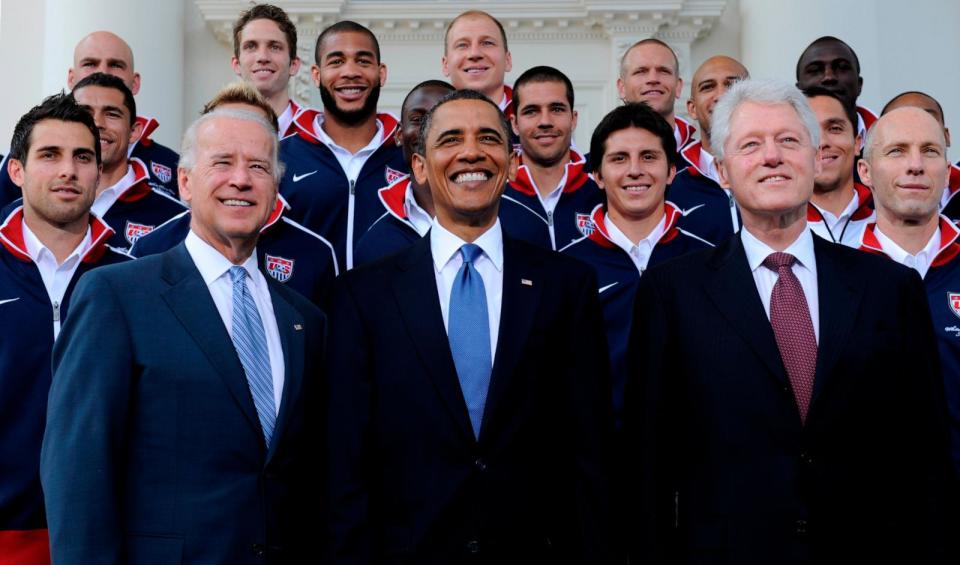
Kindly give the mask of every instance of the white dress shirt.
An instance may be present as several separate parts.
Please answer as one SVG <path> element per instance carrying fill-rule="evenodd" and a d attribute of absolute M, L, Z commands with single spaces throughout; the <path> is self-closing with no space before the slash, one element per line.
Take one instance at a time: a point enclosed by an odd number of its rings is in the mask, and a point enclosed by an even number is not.
<path fill-rule="evenodd" d="M 106 214 L 115 203 L 133 183 L 136 178 L 135 172 L 132 166 L 128 164 L 128 169 L 126 173 L 118 182 L 102 191 L 97 195 L 91 208 L 91 212 L 101 218 Z"/>
<path fill-rule="evenodd" d="M 646 269 L 654 248 L 665 232 L 666 224 L 666 213 L 660 221 L 648 235 L 635 244 L 618 228 L 609 215 L 605 215 L 604 220 L 610 240 L 628 254 L 641 275 Z"/>
<path fill-rule="evenodd" d="M 404 207 L 407 219 L 421 237 L 428 232 L 432 225 L 432 218 L 417 202 L 415 197 L 411 178 L 411 182 L 408 185 L 405 193 L 404 202 Z"/>
<path fill-rule="evenodd" d="M 92 244 L 91 231 L 89 227 L 80 243 L 62 263 L 58 263 L 54 253 L 45 246 L 29 228 L 26 222 L 22 222 L 22 230 L 26 251 L 38 268 L 46 291 L 54 309 L 54 317 L 53 328 L 54 340 L 58 335 L 61 327 L 59 312 L 63 298 L 69 284 L 81 262 L 82 258 Z"/>
<path fill-rule="evenodd" d="M 295 117 L 294 108 L 294 104 L 291 99 L 283 112 L 278 118 L 278 137 L 282 138 L 292 123 Z"/>
<path fill-rule="evenodd" d="M 784 252 L 794 256 L 797 260 L 792 267 L 792 271 L 801 284 L 809 310 L 816 338 L 819 344 L 819 308 L 817 274 L 813 235 L 809 229 L 804 229 L 800 235 Z M 750 233 L 745 226 L 741 231 L 741 236 L 748 262 L 768 319 L 770 318 L 770 305 L 773 288 L 779 277 L 778 273 L 762 265 L 763 261 L 775 251 Z"/>
<path fill-rule="evenodd" d="M 491 363 L 493 363 L 497 348 L 503 289 L 503 238 L 499 218 L 494 225 L 473 242 L 482 249 L 482 254 L 476 259 L 474 266 L 483 280 L 487 304 L 490 338 Z M 449 305 L 452 287 L 463 261 L 459 250 L 466 242 L 443 227 L 434 218 L 430 232 L 430 241 L 440 305 L 445 329 L 449 331 Z"/>
<path fill-rule="evenodd" d="M 552 216 L 560 199 L 567 181 L 569 167 L 565 166 L 563 175 L 556 186 L 545 196 L 541 193 L 534 180 L 532 174 L 529 175 L 530 181 L 534 188 L 537 197 L 547 214 Z"/>
<path fill-rule="evenodd" d="M 908 252 L 887 236 L 877 227 L 874 232 L 885 254 L 886 254 L 895 261 L 905 266 L 916 270 L 920 274 L 921 278 L 925 277 L 939 251 L 939 245 L 941 237 L 941 232 L 939 226 L 936 230 L 924 248 L 914 255 Z"/>
<path fill-rule="evenodd" d="M 233 339 L 233 283 L 229 273 L 230 268 L 234 266 L 227 258 L 198 236 L 191 229 L 185 240 L 185 246 L 208 288 L 229 335 Z M 266 279 L 258 268 L 257 254 L 255 250 L 242 266 L 247 272 L 246 283 L 249 291 L 253 297 L 264 328 L 268 351 L 273 384 L 275 411 L 279 413 L 283 387 L 285 366 L 278 327 Z"/>
<path fill-rule="evenodd" d="M 376 123 L 377 128 L 375 134 L 367 145 L 354 153 L 336 143 L 323 128 L 324 115 L 320 112 L 315 119 L 315 132 L 317 136 L 331 151 L 337 159 L 349 181 L 355 183 L 365 163 L 374 152 L 380 147 L 384 129 L 382 122 L 378 119 Z"/>
<path fill-rule="evenodd" d="M 843 233 L 844 225 L 857 210 L 859 207 L 859 196 L 855 190 L 852 199 L 840 214 L 836 216 L 828 210 L 812 202 L 811 203 L 818 210 L 822 217 L 824 225 L 829 231 L 825 238 L 833 241 L 837 243 L 842 243 L 841 238 L 845 241 L 849 239 L 849 234 Z M 814 227 L 814 231 L 819 231 Z M 858 236 L 857 241 L 860 241 Z"/>

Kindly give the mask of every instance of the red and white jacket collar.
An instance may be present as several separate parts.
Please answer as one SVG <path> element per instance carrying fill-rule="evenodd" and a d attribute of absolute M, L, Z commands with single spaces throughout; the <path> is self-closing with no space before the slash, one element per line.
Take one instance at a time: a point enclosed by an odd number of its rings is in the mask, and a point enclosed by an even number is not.
<path fill-rule="evenodd" d="M 514 112 L 512 102 L 513 94 L 513 90 L 510 86 L 504 85 L 504 96 L 499 105 L 500 109 L 508 119 L 512 119 L 514 116 Z"/>
<path fill-rule="evenodd" d="M 956 164 L 950 164 L 949 167 L 948 182 L 942 202 L 942 207 L 945 207 L 960 191 L 960 167 Z"/>
<path fill-rule="evenodd" d="M 948 264 L 960 254 L 960 229 L 950 219 L 941 215 L 939 219 L 940 243 L 937 253 L 932 263 L 931 268 L 939 267 Z M 876 223 L 872 222 L 865 227 L 861 240 L 860 250 L 887 256 L 876 234 Z"/>
<path fill-rule="evenodd" d="M 143 116 L 136 116 L 136 123 L 142 127 L 141 134 L 137 142 L 130 145 L 128 152 L 128 156 L 138 144 L 145 146 L 150 146 L 153 142 L 150 136 L 154 133 L 159 126 L 159 122 L 155 118 Z"/>
<path fill-rule="evenodd" d="M 857 207 L 851 216 L 849 221 L 855 221 L 869 219 L 874 212 L 872 205 L 873 200 L 872 196 L 872 192 L 867 186 L 854 182 L 855 195 L 857 199 Z M 807 217 L 808 222 L 820 222 L 824 219 L 822 214 L 817 206 L 811 202 L 808 202 Z"/>
<path fill-rule="evenodd" d="M 323 112 L 310 108 L 303 108 L 295 118 L 291 126 L 296 128 L 296 133 L 305 140 L 315 144 L 323 144 L 322 137 L 318 134 L 317 130 L 320 126 L 317 119 Z M 396 131 L 399 126 L 398 120 L 392 115 L 388 113 L 378 113 L 377 118 L 383 126 L 383 130 L 378 149 L 387 143 L 393 143 Z"/>
<path fill-rule="evenodd" d="M 612 249 L 618 247 L 611 237 L 606 222 L 608 218 L 602 203 L 596 206 L 589 215 L 594 229 L 590 233 L 587 238 L 602 247 Z M 663 235 L 656 243 L 656 245 L 668 243 L 676 238 L 679 234 L 678 221 L 683 215 L 682 211 L 670 201 L 664 201 L 664 208 L 666 219 Z"/>
<path fill-rule="evenodd" d="M 410 175 L 405 174 L 392 183 L 378 190 L 378 195 L 382 204 L 389 213 L 396 218 L 402 221 L 406 220 L 408 216 L 405 204 L 407 192 L 409 190 L 411 179 Z"/>
<path fill-rule="evenodd" d="M 864 127 L 863 132 L 869 130 L 878 119 L 878 117 L 874 112 L 867 108 L 861 106 L 857 106 L 856 109 L 858 115 L 859 115 Z"/>
<path fill-rule="evenodd" d="M 136 158 L 130 158 L 128 161 L 128 171 L 132 170 L 133 174 L 132 180 L 127 181 L 127 175 L 120 181 L 125 184 L 120 186 L 118 192 L 117 201 L 128 202 L 133 202 L 141 199 L 151 192 L 152 188 L 149 183 L 149 173 L 145 164 L 140 160 Z"/>
<path fill-rule="evenodd" d="M 289 101 L 288 106 L 291 116 L 291 120 L 285 128 L 279 121 L 282 115 L 278 117 L 278 127 L 281 128 L 280 135 L 281 139 L 297 133 L 297 127 L 295 123 L 296 119 L 304 109 L 304 108 L 299 105 L 291 98 Z M 285 109 L 284 114 L 287 113 Z"/>
<path fill-rule="evenodd" d="M 682 118 L 675 116 L 675 125 L 674 129 L 675 137 L 678 141 L 677 146 L 678 150 L 680 150 L 690 143 L 697 128 Z"/>
<path fill-rule="evenodd" d="M 0 226 L 0 244 L 17 259 L 26 262 L 32 262 L 32 258 L 28 253 L 23 234 L 23 208 L 21 205 L 11 212 Z M 107 224 L 93 214 L 89 214 L 89 222 L 91 233 L 91 244 L 80 258 L 83 263 L 94 263 L 102 257 L 107 248 L 107 242 L 114 232 Z"/>
<path fill-rule="evenodd" d="M 285 210 L 289 208 L 288 202 L 278 193 L 275 207 L 264 226 L 260 230 L 262 233 L 278 222 L 283 215 Z"/>
<path fill-rule="evenodd" d="M 572 193 L 584 185 L 590 176 L 585 169 L 586 159 L 572 147 L 569 154 L 569 160 L 566 165 L 566 178 L 562 193 Z M 529 169 L 523 162 L 523 155 L 521 155 L 516 179 L 509 184 L 518 191 L 528 196 L 536 196 L 538 192 Z"/>

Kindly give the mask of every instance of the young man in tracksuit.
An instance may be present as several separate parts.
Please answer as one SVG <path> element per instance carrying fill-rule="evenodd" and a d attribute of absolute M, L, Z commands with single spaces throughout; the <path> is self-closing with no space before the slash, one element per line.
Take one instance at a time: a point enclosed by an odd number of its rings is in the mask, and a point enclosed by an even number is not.
<path fill-rule="evenodd" d="M 941 128 L 929 114 L 915 107 L 906 107 L 891 111 L 880 118 L 868 133 L 863 158 L 858 164 L 860 176 L 873 190 L 877 210 L 876 221 L 865 228 L 861 243 L 861 250 L 885 255 L 919 273 L 925 284 L 939 350 L 944 379 L 944 390 L 949 411 L 950 451 L 956 473 L 960 478 L 960 231 L 954 223 L 938 212 L 950 165 L 946 156 L 945 138 Z"/>
<path fill-rule="evenodd" d="M 577 113 L 574 109 L 574 89 L 568 77 L 554 67 L 538 66 L 525 71 L 514 84 L 514 116 L 511 121 L 521 145 L 520 162 L 516 178 L 508 183 L 503 195 L 499 213 L 503 230 L 509 235 L 549 249 L 556 250 L 585 235 L 591 210 L 603 200 L 599 188 L 589 176 L 585 158 L 572 147 L 571 140 L 577 121 Z"/>
<path fill-rule="evenodd" d="M 355 254 L 355 265 L 368 263 L 404 249 L 424 236 L 430 228 L 434 214 L 432 197 L 429 186 L 419 184 L 413 175 L 406 175 L 380 189 L 378 195 L 383 205 L 384 211 L 357 243 Z M 409 166 L 418 143 L 421 123 L 427 112 L 445 95 L 455 90 L 449 83 L 437 80 L 428 80 L 417 85 L 406 96 L 401 107 L 401 120 L 396 139 L 402 150 L 405 163 Z"/>
<path fill-rule="evenodd" d="M 716 56 L 705 61 L 694 74 L 691 86 L 691 97 L 687 102 L 688 114 L 699 122 L 702 138 L 681 149 L 679 167 L 683 167 L 675 176 L 668 189 L 667 198 L 682 210 L 684 227 L 715 244 L 723 242 L 740 229 L 740 212 L 731 191 L 727 188 L 721 187 L 717 165 L 712 153 L 710 130 L 713 109 L 721 95 L 734 83 L 749 76 L 744 66 L 737 60 L 724 56 Z"/>
<path fill-rule="evenodd" d="M 39 459 L 46 418 L 47 397 L 51 382 L 51 351 L 62 322 L 68 314 L 70 298 L 78 278 L 94 267 L 130 259 L 106 245 L 113 231 L 88 211 L 95 198 L 100 161 L 99 137 L 93 119 L 67 95 L 55 95 L 28 112 L 15 127 L 8 166 L 10 178 L 22 191 L 23 198 L 0 210 L 0 320 L 4 326 L 4 337 L 0 342 L 0 524 L 0 561 L 28 565 L 50 563 L 43 497 L 39 477 Z"/>
<path fill-rule="evenodd" d="M 77 83 L 71 95 L 81 107 L 91 113 L 100 132 L 100 143 L 103 160 L 103 168 L 97 189 L 97 195 L 91 211 L 108 224 L 114 232 L 109 244 L 126 250 L 138 239 L 169 219 L 185 210 L 185 206 L 174 197 L 152 186 L 149 181 L 150 175 L 146 165 L 137 158 L 128 158 L 126 151 L 131 136 L 135 136 L 139 128 L 135 121 L 136 109 L 133 94 L 119 78 L 101 73 L 94 73 Z"/>
<path fill-rule="evenodd" d="M 354 249 L 358 240 L 383 212 L 377 190 L 408 172 L 400 148 L 396 146 L 394 138 L 398 124 L 393 115 L 376 113 L 380 89 L 386 79 L 386 66 L 381 63 L 379 45 L 371 30 L 351 21 L 341 21 L 325 29 L 318 37 L 315 51 L 316 63 L 312 68 L 313 80 L 320 90 L 324 111 L 304 110 L 295 120 L 297 134 L 284 139 L 280 148 L 280 159 L 287 165 L 279 192 L 290 205 L 289 216 L 333 243 L 341 270 L 351 269 L 354 263 Z"/>
<path fill-rule="evenodd" d="M 611 111 L 598 125 L 591 139 L 591 155 L 595 155 L 594 175 L 606 198 L 606 203 L 597 205 L 591 213 L 588 235 L 564 247 L 560 250 L 593 266 L 597 274 L 599 295 L 604 317 L 613 377 L 613 402 L 616 419 L 620 422 L 627 371 L 627 345 L 632 325 L 633 305 L 640 277 L 647 268 L 669 259 L 712 246 L 709 242 L 679 227 L 680 209 L 664 199 L 666 186 L 674 177 L 675 142 L 668 123 L 646 104 L 628 104 Z"/>

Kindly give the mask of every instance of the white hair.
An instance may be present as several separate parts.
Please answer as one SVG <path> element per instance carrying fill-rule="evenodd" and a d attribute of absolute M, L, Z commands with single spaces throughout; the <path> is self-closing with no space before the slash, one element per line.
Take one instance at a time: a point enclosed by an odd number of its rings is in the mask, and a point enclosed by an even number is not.
<path fill-rule="evenodd" d="M 201 126 L 210 121 L 220 118 L 227 118 L 253 122 L 261 126 L 270 139 L 271 147 L 271 167 L 275 181 L 279 183 L 283 175 L 284 167 L 279 161 L 278 155 L 279 143 L 275 129 L 259 114 L 251 111 L 235 108 L 217 108 L 212 111 L 202 115 L 189 126 L 183 136 L 178 167 L 189 171 L 193 169 L 196 164 L 197 135 Z"/>
<path fill-rule="evenodd" d="M 724 146 L 729 137 L 731 128 L 731 119 L 736 110 L 744 103 L 749 102 L 766 105 L 788 104 L 795 110 L 808 133 L 814 149 L 820 146 L 820 126 L 806 98 L 798 88 L 787 82 L 769 79 L 745 79 L 735 83 L 720 98 L 714 107 L 710 132 L 711 145 L 716 158 L 721 159 L 725 156 Z"/>

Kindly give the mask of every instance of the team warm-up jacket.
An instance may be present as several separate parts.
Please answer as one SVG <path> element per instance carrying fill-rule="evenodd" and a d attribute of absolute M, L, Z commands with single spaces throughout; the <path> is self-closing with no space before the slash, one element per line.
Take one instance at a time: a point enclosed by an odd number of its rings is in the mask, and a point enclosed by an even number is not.
<path fill-rule="evenodd" d="M 560 251 L 591 265 L 597 273 L 599 297 L 603 313 L 611 362 L 614 413 L 619 426 L 622 412 L 624 387 L 626 380 L 626 352 L 632 323 L 633 305 L 641 275 L 631 257 L 610 238 L 606 215 L 602 205 L 597 205 L 590 215 L 588 235 L 564 247 Z M 656 244 L 647 264 L 647 268 L 690 252 L 712 247 L 709 242 L 678 227 L 682 214 L 679 208 L 671 202 L 665 202 L 666 223 L 664 233 Z"/>
<path fill-rule="evenodd" d="M 730 195 L 717 183 L 706 175 L 699 167 L 702 146 L 699 140 L 681 151 L 681 155 L 688 166 L 677 173 L 667 190 L 667 199 L 679 207 L 683 212 L 682 227 L 716 245 L 720 244 L 740 229 L 741 223 L 739 210 L 734 198 Z"/>
<path fill-rule="evenodd" d="M 185 207 L 179 200 L 165 192 L 152 186 L 149 181 L 150 176 L 144 163 L 137 159 L 130 159 L 129 166 L 134 172 L 134 179 L 125 189 L 113 205 L 104 213 L 102 218 L 115 232 L 108 243 L 112 246 L 126 250 L 130 248 L 137 240 L 168 220 L 184 211 Z"/>
<path fill-rule="evenodd" d="M 815 234 L 834 243 L 838 243 L 854 248 L 859 247 L 864 228 L 870 223 L 876 220 L 872 193 L 868 187 L 859 183 L 855 183 L 854 188 L 857 199 L 857 208 L 845 222 L 839 228 L 837 233 L 832 232 L 824 219 L 823 213 L 819 207 L 812 202 L 808 202 L 807 215 L 808 224 Z"/>
<path fill-rule="evenodd" d="M 322 304 L 333 281 L 339 272 L 332 245 L 325 239 L 283 215 L 287 204 L 279 196 L 277 206 L 261 231 L 256 247 L 259 267 L 269 276 L 297 291 L 318 306 Z M 164 252 L 184 241 L 190 229 L 190 211 L 185 211 L 138 240 L 130 250 L 130 254 L 138 258 Z"/>
<path fill-rule="evenodd" d="M 545 210 L 528 167 L 521 162 L 516 179 L 508 184 L 501 199 L 499 216 L 503 230 L 510 236 L 549 249 L 556 250 L 585 235 L 591 212 L 595 206 L 603 201 L 603 195 L 596 183 L 587 173 L 585 158 L 571 148 L 570 159 L 566 166 L 566 178 L 562 193 L 552 214 Z"/>
<path fill-rule="evenodd" d="M 344 270 L 352 268 L 354 248 L 359 239 L 382 213 L 377 190 L 408 172 L 401 150 L 393 140 L 399 122 L 390 114 L 378 114 L 383 130 L 379 148 L 368 158 L 354 183 L 349 180 L 332 151 L 321 141 L 315 130 L 319 111 L 307 108 L 296 117 L 297 133 L 282 140 L 280 144 L 280 160 L 287 165 L 279 190 L 290 206 L 288 216 L 333 243 L 338 263 Z"/>
<path fill-rule="evenodd" d="M 129 260 L 127 256 L 109 248 L 106 244 L 112 233 L 108 225 L 91 215 L 90 225 L 92 245 L 83 257 L 60 303 L 52 304 L 39 270 L 30 258 L 23 238 L 22 207 L 18 201 L 3 209 L 0 231 L 0 322 L 4 335 L 0 342 L 0 562 L 29 564 L 50 562 L 43 497 L 39 477 L 39 459 L 46 418 L 47 398 L 51 382 L 51 354 L 54 341 L 54 329 L 67 316 L 70 298 L 77 281 L 84 273 L 97 266 Z"/>
<path fill-rule="evenodd" d="M 409 220 L 404 204 L 410 181 L 409 175 L 404 175 L 399 180 L 379 190 L 378 195 L 386 211 L 381 215 L 358 241 L 355 251 L 354 261 L 357 266 L 369 263 L 375 260 L 405 249 L 418 240 L 423 236 Z"/>
<path fill-rule="evenodd" d="M 944 382 L 944 390 L 949 411 L 951 442 L 951 455 L 956 473 L 960 478 L 960 229 L 948 218 L 941 216 L 939 225 L 940 231 L 940 245 L 936 256 L 923 280 L 927 291 L 927 296 L 937 339 Z M 875 254 L 886 255 L 875 232 L 877 224 L 871 223 L 866 227 L 862 236 L 860 249 Z"/>

